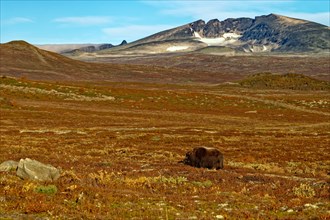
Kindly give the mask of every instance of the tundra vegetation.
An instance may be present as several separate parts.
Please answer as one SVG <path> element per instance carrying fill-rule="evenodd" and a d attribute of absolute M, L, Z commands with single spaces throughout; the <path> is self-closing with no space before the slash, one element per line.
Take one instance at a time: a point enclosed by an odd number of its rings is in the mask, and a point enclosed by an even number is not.
<path fill-rule="evenodd" d="M 330 218 L 329 187 L 330 99 L 329 90 L 299 90 L 271 88 L 243 87 L 239 85 L 208 86 L 202 85 L 169 85 L 138 83 L 81 83 L 67 82 L 57 83 L 2 77 L 0 83 L 1 136 L 0 162 L 8 160 L 18 161 L 22 158 L 29 158 L 49 164 L 61 169 L 61 177 L 52 182 L 41 182 L 19 179 L 14 171 L 0 172 L 0 218 L 11 219 L 31 218 L 70 219 L 165 219 L 326 219 Z M 218 170 L 191 167 L 177 162 L 184 159 L 185 153 L 195 146 L 213 146 L 224 154 L 224 169 Z"/>

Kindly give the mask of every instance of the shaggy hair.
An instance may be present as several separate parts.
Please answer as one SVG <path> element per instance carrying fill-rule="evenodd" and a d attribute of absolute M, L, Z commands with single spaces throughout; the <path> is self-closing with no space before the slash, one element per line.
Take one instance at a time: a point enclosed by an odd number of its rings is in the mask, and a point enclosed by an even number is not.
<path fill-rule="evenodd" d="M 200 168 L 201 167 L 202 167 L 210 169 L 223 169 L 223 155 L 218 149 L 214 148 L 210 148 L 201 146 L 202 147 L 195 147 L 192 151 L 188 151 L 184 160 L 179 162 L 185 163 L 184 164 Z"/>

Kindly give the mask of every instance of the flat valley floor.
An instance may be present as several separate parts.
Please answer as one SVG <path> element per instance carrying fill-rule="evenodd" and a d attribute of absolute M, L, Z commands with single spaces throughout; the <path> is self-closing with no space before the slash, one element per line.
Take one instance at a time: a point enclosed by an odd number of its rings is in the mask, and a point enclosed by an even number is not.
<path fill-rule="evenodd" d="M 25 158 L 34 159 L 61 169 L 61 177 L 54 182 L 42 183 L 19 179 L 14 172 L 0 172 L 0 219 L 190 219 L 330 219 L 329 189 L 330 145 L 330 91 L 261 90 L 244 88 L 237 86 L 189 86 L 133 83 L 81 84 L 39 82 L 3 77 L 0 86 L 1 139 L 0 162 Z M 184 158 L 186 151 L 201 145 L 218 148 L 224 155 L 224 169 L 219 171 L 190 167 L 178 162 Z M 46 190 L 36 190 L 42 186 Z"/>

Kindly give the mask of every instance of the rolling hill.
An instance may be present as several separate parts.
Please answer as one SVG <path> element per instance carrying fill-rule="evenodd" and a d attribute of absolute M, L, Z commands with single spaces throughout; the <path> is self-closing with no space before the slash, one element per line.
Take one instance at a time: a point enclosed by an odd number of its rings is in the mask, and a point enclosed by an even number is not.
<path fill-rule="evenodd" d="M 36 47 L 24 41 L 12 41 L 12 42 L 1 44 L 1 75 L 9 75 L 19 77 L 24 77 L 36 79 L 61 79 L 63 80 L 68 79 L 73 79 L 79 75 L 81 75 L 82 80 L 84 76 L 83 72 L 91 68 L 91 64 L 71 59 L 53 52 L 43 50 Z"/>

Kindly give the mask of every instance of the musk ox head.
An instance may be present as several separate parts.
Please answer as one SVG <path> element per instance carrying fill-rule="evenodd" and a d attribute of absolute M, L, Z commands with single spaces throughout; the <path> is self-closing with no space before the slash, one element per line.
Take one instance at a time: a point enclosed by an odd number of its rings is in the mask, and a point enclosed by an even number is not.
<path fill-rule="evenodd" d="M 214 148 L 205 147 L 201 146 L 203 147 L 195 147 L 192 151 L 188 151 L 184 160 L 182 161 L 181 162 L 187 165 L 193 166 L 198 168 L 202 167 L 210 169 L 222 169 L 223 167 L 223 155 L 218 149 Z"/>

